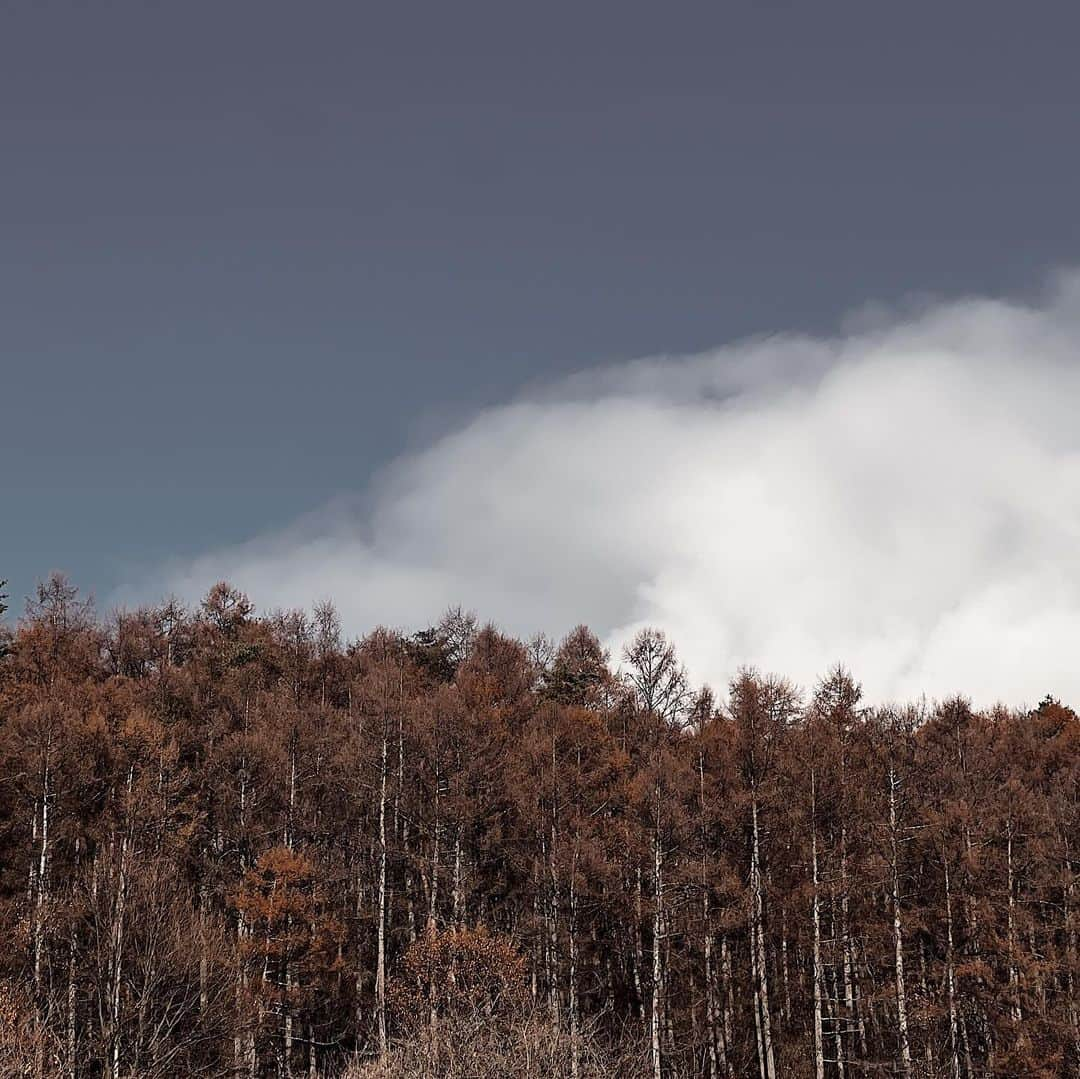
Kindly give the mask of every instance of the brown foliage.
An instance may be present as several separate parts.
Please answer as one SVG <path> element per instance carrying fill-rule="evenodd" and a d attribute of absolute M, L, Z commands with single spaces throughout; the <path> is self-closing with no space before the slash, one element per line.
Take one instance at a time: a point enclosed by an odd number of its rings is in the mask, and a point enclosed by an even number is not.
<path fill-rule="evenodd" d="M 0 1075 L 75 1066 L 75 1077 L 337 1075 L 349 1058 L 374 1075 L 568 1075 L 594 1075 L 757 1076 L 813 1076 L 817 1046 L 826 1079 L 892 1072 L 977 1077 L 1080 1074 L 1080 720 L 1052 697 L 1033 710 L 976 710 L 964 698 L 890 709 L 866 708 L 855 680 L 838 667 L 805 700 L 785 679 L 740 671 L 723 700 L 691 688 L 673 645 L 656 630 L 638 635 L 615 673 L 594 634 L 579 626 L 557 648 L 523 645 L 459 610 L 412 638 L 382 628 L 344 647 L 333 608 L 260 615 L 242 592 L 219 583 L 195 612 L 173 602 L 100 620 L 61 576 L 44 583 L 15 630 L 0 637 L 0 930 L 8 946 L 0 955 Z"/>
<path fill-rule="evenodd" d="M 575 1039 L 538 1012 L 494 1021 L 481 1013 L 461 1013 L 422 1030 L 414 1037 L 396 1044 L 385 1059 L 351 1066 L 342 1079 L 508 1079 L 565 1079 L 573 1073 L 573 1055 L 577 1055 L 577 1073 L 580 1079 L 629 1079 L 646 1074 L 647 1064 L 643 1054 L 625 1046 L 619 1053 L 604 1049 L 599 1041 L 581 1038 Z"/>
<path fill-rule="evenodd" d="M 431 1017 L 462 1016 L 508 1017 L 520 1015 L 527 998 L 526 986 L 527 970 L 525 961 L 509 941 L 480 927 L 425 932 L 405 953 L 402 959 L 400 976 L 392 983 L 390 998 L 393 1011 L 404 1026 L 412 1026 Z"/>

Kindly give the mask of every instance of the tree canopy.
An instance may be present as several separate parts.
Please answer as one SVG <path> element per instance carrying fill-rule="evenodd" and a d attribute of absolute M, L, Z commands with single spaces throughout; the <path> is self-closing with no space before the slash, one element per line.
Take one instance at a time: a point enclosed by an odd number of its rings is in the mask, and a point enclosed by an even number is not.
<path fill-rule="evenodd" d="M 1069 1075 L 1080 1071 L 1077 922 L 1080 833 L 1080 721 L 1069 707 L 1049 695 L 1035 708 L 974 709 L 966 698 L 891 707 L 868 707 L 855 676 L 838 666 L 804 692 L 778 676 L 739 670 L 723 694 L 692 687 L 672 641 L 646 629 L 615 661 L 584 625 L 555 646 L 514 640 L 459 609 L 413 636 L 382 629 L 345 643 L 332 605 L 262 616 L 240 590 L 221 582 L 194 611 L 175 601 L 100 618 L 62 576 L 43 583 L 5 644 L 0 670 L 0 920 L 9 946 L 0 957 L 0 1069 L 6 1074 L 129 1077 L 425 1074 L 453 1056 L 444 1038 L 474 1039 L 478 1059 L 542 1048 L 555 1074 L 711 1077 Z"/>

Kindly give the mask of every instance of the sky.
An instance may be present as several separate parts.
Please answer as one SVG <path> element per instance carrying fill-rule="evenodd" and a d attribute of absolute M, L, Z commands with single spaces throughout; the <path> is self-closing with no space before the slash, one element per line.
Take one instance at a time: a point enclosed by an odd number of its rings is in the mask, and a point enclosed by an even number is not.
<path fill-rule="evenodd" d="M 612 647 L 646 619 L 668 627 L 697 675 L 719 682 L 741 661 L 786 668 L 805 682 L 828 660 L 864 666 L 876 694 L 968 691 L 1020 700 L 1080 688 L 1049 636 L 1073 626 L 1076 577 L 1065 552 L 1078 518 L 1072 442 L 1040 417 L 1071 427 L 1074 266 L 1080 266 L 1080 74 L 1074 55 L 1080 12 L 1052 4 L 621 4 L 37 3 L 0 4 L 0 570 L 18 607 L 37 579 L 59 568 L 107 607 L 177 590 L 192 599 L 227 571 L 265 607 L 335 598 L 359 633 L 373 620 L 419 626 L 458 601 L 518 632 L 593 624 Z M 745 499 L 790 539 L 782 550 L 732 523 Z M 858 452 L 876 466 L 843 480 Z M 1032 409 L 1007 412 L 1033 386 Z M 858 614 L 860 595 L 884 608 Z M 987 629 L 1014 626 L 1007 644 Z"/>

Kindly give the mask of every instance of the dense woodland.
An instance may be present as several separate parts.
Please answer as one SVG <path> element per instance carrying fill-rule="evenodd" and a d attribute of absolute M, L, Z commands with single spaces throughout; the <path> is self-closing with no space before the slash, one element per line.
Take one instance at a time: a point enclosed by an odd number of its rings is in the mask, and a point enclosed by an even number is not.
<path fill-rule="evenodd" d="M 722 695 L 691 688 L 670 641 L 644 631 L 621 656 L 609 657 L 584 626 L 559 643 L 515 641 L 458 610 L 416 635 L 381 629 L 344 643 L 332 605 L 257 617 L 247 597 L 221 583 L 192 611 L 175 602 L 99 618 L 62 577 L 50 579 L 0 641 L 0 1074 L 65 1077 L 520 1075 L 701 1077 L 1042 1076 L 1079 1075 L 1080 720 L 1050 696 L 1033 710 L 974 711 L 965 697 L 901 707 L 866 707 L 855 678 L 839 666 L 805 689 L 748 669 L 737 673 Z"/>

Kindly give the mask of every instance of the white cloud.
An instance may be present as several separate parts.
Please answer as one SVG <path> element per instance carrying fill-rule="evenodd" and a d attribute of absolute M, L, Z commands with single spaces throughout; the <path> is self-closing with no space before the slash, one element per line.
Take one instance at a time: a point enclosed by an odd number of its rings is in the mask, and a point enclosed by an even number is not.
<path fill-rule="evenodd" d="M 425 626 L 449 604 L 463 603 L 515 633 L 560 633 L 585 620 L 615 648 L 642 624 L 662 625 L 674 638 L 694 677 L 721 685 L 742 662 L 785 673 L 807 685 L 838 659 L 853 669 L 873 699 L 968 692 L 979 701 L 1033 702 L 1049 690 L 1080 704 L 1080 277 L 1063 277 L 1037 306 L 980 300 L 931 306 L 902 318 L 868 320 L 833 340 L 778 336 L 736 344 L 699 356 L 638 361 L 560 382 L 542 393 L 482 413 L 424 451 L 396 462 L 367 492 L 364 510 L 334 506 L 280 534 L 212 553 L 174 571 L 170 586 L 193 600 L 224 576 L 265 606 L 303 606 L 332 595 L 352 633 L 380 622 L 409 627 Z"/>

